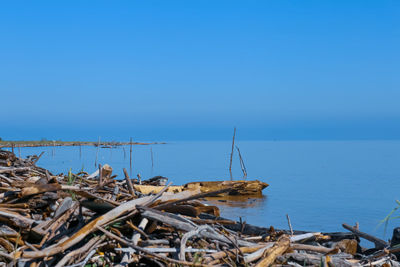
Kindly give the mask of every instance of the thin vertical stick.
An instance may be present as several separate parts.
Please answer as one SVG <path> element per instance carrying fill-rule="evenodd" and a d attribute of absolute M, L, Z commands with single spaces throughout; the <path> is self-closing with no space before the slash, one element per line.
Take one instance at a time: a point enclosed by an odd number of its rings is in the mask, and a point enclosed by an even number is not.
<path fill-rule="evenodd" d="M 19 144 L 18 146 L 19 158 L 21 158 L 21 147 Z"/>
<path fill-rule="evenodd" d="M 82 156 L 82 154 L 81 143 L 80 145 L 79 143 L 79 150 L 80 160 Z"/>
<path fill-rule="evenodd" d="M 247 172 L 243 159 L 241 155 L 240 149 L 239 149 L 237 145 L 236 148 L 238 152 L 239 156 L 240 164 L 243 174 L 243 178 L 246 179 L 247 177 Z"/>
<path fill-rule="evenodd" d="M 130 174 L 132 177 L 132 136 L 130 139 Z"/>
<path fill-rule="evenodd" d="M 152 172 L 154 167 L 153 152 L 152 147 L 150 146 L 151 158 L 151 160 Z"/>
<path fill-rule="evenodd" d="M 126 152 L 124 146 L 123 148 L 124 160 L 126 159 Z"/>
<path fill-rule="evenodd" d="M 12 150 L 13 155 L 14 153 L 14 148 L 15 144 L 13 143 L 11 144 Z"/>
<path fill-rule="evenodd" d="M 288 214 L 286 214 L 287 219 L 290 231 L 292 236 L 293 236 L 293 229 L 291 223 L 290 218 Z"/>
<path fill-rule="evenodd" d="M 102 179 L 103 181 L 102 177 L 103 179 L 102 174 L 102 166 L 100 163 L 98 169 L 99 167 L 99 185 L 102 185 Z"/>
<path fill-rule="evenodd" d="M 232 173 L 232 161 L 234 150 L 235 135 L 236 133 L 236 127 L 234 127 L 234 130 L 232 142 L 232 148 L 230 158 L 230 163 L 229 168 L 231 182 L 233 180 Z"/>
<path fill-rule="evenodd" d="M 132 196 L 136 196 L 135 195 L 131 181 L 127 171 L 124 167 L 123 169 L 123 173 L 124 171 L 125 178 L 127 185 L 129 191 Z"/>
<path fill-rule="evenodd" d="M 98 154 L 99 150 L 100 142 L 100 138 L 99 136 L 98 140 L 96 154 L 95 163 L 95 167 L 97 167 Z"/>

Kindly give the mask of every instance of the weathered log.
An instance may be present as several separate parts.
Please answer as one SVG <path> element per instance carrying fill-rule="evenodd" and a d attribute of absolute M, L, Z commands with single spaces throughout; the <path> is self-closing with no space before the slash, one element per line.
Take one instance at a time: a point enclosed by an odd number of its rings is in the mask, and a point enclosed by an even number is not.
<path fill-rule="evenodd" d="M 266 245 L 254 252 L 244 257 L 244 262 L 246 263 L 250 263 L 257 260 L 263 256 L 265 251 L 270 248 L 276 243 L 272 242 Z"/>
<path fill-rule="evenodd" d="M 32 169 L 29 167 L 0 167 L 0 174 L 5 173 L 10 173 L 14 172 L 15 173 L 29 171 Z"/>
<path fill-rule="evenodd" d="M 1 225 L 0 223 L 0 237 L 5 237 L 9 238 L 10 237 L 17 237 L 19 235 L 18 232 L 6 225 Z"/>
<path fill-rule="evenodd" d="M 39 194 L 44 192 L 48 192 L 60 190 L 62 188 L 60 184 L 41 184 L 37 185 L 34 185 L 27 187 L 22 188 L 21 191 L 21 197 L 24 197 L 32 195 Z"/>
<path fill-rule="evenodd" d="M 30 229 L 31 227 L 35 222 L 35 220 L 30 219 L 26 217 L 20 215 L 20 214 L 12 212 L 6 212 L 2 210 L 0 210 L 0 221 L 2 221 L 13 226 L 15 226 L 25 230 Z"/>
<path fill-rule="evenodd" d="M 330 253 L 336 249 L 334 248 L 328 248 L 321 246 L 317 246 L 302 244 L 291 244 L 290 247 L 291 248 L 294 250 L 301 250 L 315 252 L 326 254 Z"/>
<path fill-rule="evenodd" d="M 213 191 L 202 193 L 195 194 L 185 198 L 169 202 L 161 205 L 157 205 L 157 206 L 153 208 L 160 210 L 161 210 L 172 205 L 174 205 L 185 202 L 201 198 L 207 197 L 216 196 L 223 193 L 226 193 L 232 190 L 231 188 L 223 188 L 225 189 L 220 189 Z M 200 191 L 199 188 L 198 191 Z M 195 191 L 197 190 L 192 190 Z"/>
<path fill-rule="evenodd" d="M 284 235 L 283 234 L 271 248 L 267 249 L 264 253 L 265 257 L 256 264 L 256 267 L 268 267 L 275 262 L 276 257 L 282 255 L 289 247 L 290 243 L 290 239 L 288 236 Z"/>
<path fill-rule="evenodd" d="M 374 243 L 376 248 L 380 249 L 388 246 L 388 243 L 385 241 L 373 236 L 366 233 L 360 231 L 354 227 L 351 226 L 347 224 L 342 224 L 343 227 L 348 230 L 352 232 L 358 236 L 363 238 Z"/>

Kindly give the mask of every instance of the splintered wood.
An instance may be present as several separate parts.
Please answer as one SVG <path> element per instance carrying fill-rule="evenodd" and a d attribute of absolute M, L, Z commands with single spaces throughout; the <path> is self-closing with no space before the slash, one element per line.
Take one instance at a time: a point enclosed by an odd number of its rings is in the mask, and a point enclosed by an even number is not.
<path fill-rule="evenodd" d="M 7 151 L 0 150 L 0 266 L 204 266 L 349 266 L 400 266 L 395 256 L 400 250 L 351 226 L 343 225 L 352 232 L 340 233 L 311 233 L 299 231 L 290 231 L 259 227 L 219 217 L 219 208 L 201 203 L 203 198 L 228 194 L 258 193 L 268 185 L 256 181 L 196 182 L 179 187 L 166 184 L 166 178 L 160 176 L 140 182 L 130 178 L 126 170 L 124 179 L 115 179 L 110 166 L 106 164 L 92 174 L 83 172 L 55 175 L 35 164 L 39 157 L 22 159 Z M 359 246 L 359 237 L 372 241 L 377 249 L 366 250 Z"/>

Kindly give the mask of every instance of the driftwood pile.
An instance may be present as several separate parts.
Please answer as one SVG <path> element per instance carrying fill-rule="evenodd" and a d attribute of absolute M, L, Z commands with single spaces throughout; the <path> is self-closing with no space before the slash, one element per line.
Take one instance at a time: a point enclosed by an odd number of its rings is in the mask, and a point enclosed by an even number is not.
<path fill-rule="evenodd" d="M 0 266 L 182 266 L 271 266 L 400 266 L 396 259 L 396 248 L 392 248 L 384 241 L 360 232 L 356 228 L 345 225 L 352 232 L 340 233 L 311 233 L 296 231 L 289 231 L 258 227 L 221 218 L 218 207 L 205 205 L 200 201 L 206 197 L 228 192 L 230 188 L 206 193 L 198 191 L 166 192 L 169 185 L 156 194 L 144 194 L 134 190 L 134 186 L 138 181 L 130 179 L 125 170 L 125 180 L 118 180 L 113 176 L 111 167 L 107 165 L 101 167 L 95 174 L 82 173 L 56 176 L 34 164 L 40 158 L 18 159 L 13 153 L 0 150 Z M 365 250 L 359 246 L 359 236 L 375 242 L 376 249 Z M 148 181 L 154 186 L 159 179 L 162 184 L 166 180 L 162 177 Z"/>

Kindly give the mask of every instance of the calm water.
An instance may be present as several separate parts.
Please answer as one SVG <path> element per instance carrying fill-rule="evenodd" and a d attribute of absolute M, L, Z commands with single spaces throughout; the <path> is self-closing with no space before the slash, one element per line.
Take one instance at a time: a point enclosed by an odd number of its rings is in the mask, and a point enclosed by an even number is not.
<path fill-rule="evenodd" d="M 263 180 L 271 185 L 264 192 L 264 198 L 249 200 L 250 206 L 238 204 L 234 207 L 222 206 L 222 215 L 235 220 L 240 216 L 249 223 L 264 226 L 287 227 L 286 214 L 290 215 L 293 228 L 301 230 L 330 231 L 342 231 L 341 224 L 345 222 L 349 224 L 360 223 L 361 230 L 384 238 L 383 226 L 377 227 L 380 220 L 384 218 L 395 205 L 395 200 L 400 198 L 400 141 L 248 141 L 237 142 L 245 162 L 249 178 Z M 229 179 L 228 167 L 231 142 L 172 142 L 165 145 L 133 146 L 133 167 L 132 174 L 140 173 L 143 178 L 161 175 L 168 177 L 174 184 L 183 184 L 190 181 Z M 37 164 L 48 169 L 55 173 L 67 172 L 70 167 L 75 173 L 83 168 L 89 172 L 93 172 L 97 147 L 82 147 L 81 154 L 79 147 L 46 147 L 44 148 L 21 148 L 21 155 L 25 156 L 46 151 Z M 117 174 L 122 177 L 122 167 L 129 169 L 129 147 L 119 147 L 114 149 L 102 148 L 98 152 L 99 163 L 111 165 Z M 234 178 L 242 177 L 236 150 L 233 165 Z M 392 226 L 400 225 L 400 220 L 391 222 L 386 239 L 390 238 Z M 150 146 L 153 151 L 154 165 L 152 168 Z"/>

